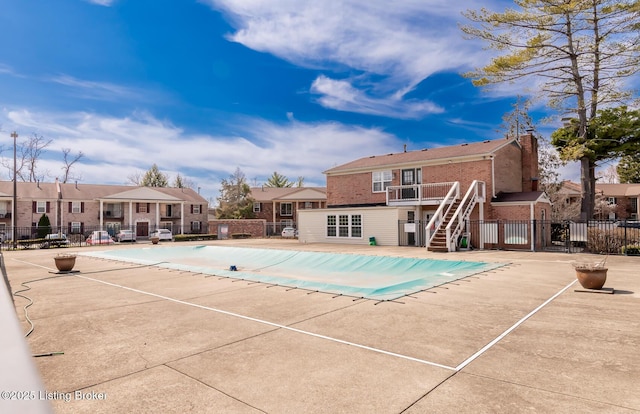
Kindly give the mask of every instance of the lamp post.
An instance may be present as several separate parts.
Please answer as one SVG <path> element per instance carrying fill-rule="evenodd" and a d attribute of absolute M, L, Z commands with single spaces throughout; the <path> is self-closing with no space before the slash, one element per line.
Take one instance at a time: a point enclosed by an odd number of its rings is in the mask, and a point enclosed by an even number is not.
<path fill-rule="evenodd" d="M 12 210 L 13 232 L 13 247 L 15 251 L 17 248 L 17 205 L 17 188 L 16 165 L 16 141 L 18 134 L 14 131 L 11 135 L 13 138 L 14 143 L 13 154 L 14 159 L 13 176 L 13 195 Z"/>

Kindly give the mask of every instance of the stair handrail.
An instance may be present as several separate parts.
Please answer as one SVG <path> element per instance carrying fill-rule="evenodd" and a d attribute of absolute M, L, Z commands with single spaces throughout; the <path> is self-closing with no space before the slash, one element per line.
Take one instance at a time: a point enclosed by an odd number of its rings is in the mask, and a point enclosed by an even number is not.
<path fill-rule="evenodd" d="M 474 180 L 467 191 L 463 199 L 451 218 L 446 227 L 446 244 L 450 252 L 456 249 L 455 243 L 463 228 L 463 224 L 469 217 L 479 198 L 485 199 L 486 195 L 486 184 L 482 181 Z M 455 222 L 455 229 L 453 227 Z"/>
<path fill-rule="evenodd" d="M 452 183 L 451 188 L 441 202 L 435 213 L 426 226 L 425 230 L 426 248 L 428 248 L 433 238 L 443 223 L 446 216 L 450 210 L 453 202 L 460 197 L 460 183 L 457 181 Z M 444 212 L 445 206 L 448 206 L 446 212 Z M 430 231 L 433 226 L 433 232 Z"/>

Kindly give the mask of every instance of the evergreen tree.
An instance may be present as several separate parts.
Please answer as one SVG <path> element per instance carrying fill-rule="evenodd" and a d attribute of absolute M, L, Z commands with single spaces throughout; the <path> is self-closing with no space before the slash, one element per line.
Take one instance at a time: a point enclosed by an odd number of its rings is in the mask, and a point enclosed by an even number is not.
<path fill-rule="evenodd" d="M 588 144 L 591 138 L 587 130 L 589 121 L 597 115 L 598 106 L 628 101 L 632 96 L 631 91 L 623 89 L 623 79 L 637 74 L 640 69 L 640 17 L 638 0 L 597 0 L 583 1 L 551 0 L 514 0 L 516 7 L 508 9 L 501 13 L 486 9 L 466 11 L 465 16 L 473 23 L 462 27 L 463 31 L 472 38 L 479 39 L 499 53 L 488 65 L 467 74 L 477 86 L 489 86 L 520 81 L 533 86 L 529 92 L 545 100 L 550 107 L 559 111 L 562 115 L 571 114 L 576 116 L 575 132 L 577 147 Z M 582 219 L 590 219 L 593 215 L 595 200 L 595 162 L 589 155 L 578 151 L 573 151 L 573 160 L 580 161 L 583 199 L 581 209 Z"/>
<path fill-rule="evenodd" d="M 216 210 L 216 218 L 221 219 L 235 219 L 254 218 L 253 207 L 254 200 L 250 195 L 251 191 L 244 174 L 238 167 L 235 172 L 227 179 L 222 179 L 221 184 L 220 195 L 217 199 L 218 203 Z"/>
<path fill-rule="evenodd" d="M 161 172 L 155 162 L 150 169 L 146 172 L 142 179 L 140 183 L 141 186 L 154 187 L 168 187 L 168 180 L 166 175 Z"/>
<path fill-rule="evenodd" d="M 186 186 L 180 174 L 177 174 L 177 175 L 174 180 L 173 187 L 176 188 L 186 188 Z"/>
<path fill-rule="evenodd" d="M 265 185 L 265 187 L 278 188 L 288 188 L 293 186 L 293 184 L 286 176 L 279 174 L 276 170 L 268 180 Z"/>
<path fill-rule="evenodd" d="M 51 233 L 51 227 L 50 220 L 46 214 L 43 214 L 40 218 L 38 222 L 38 228 L 37 230 L 38 238 L 44 238 L 46 235 Z"/>
<path fill-rule="evenodd" d="M 640 163 L 635 156 L 627 155 L 629 156 L 623 156 L 617 166 L 617 173 L 619 177 L 620 183 L 640 183 Z"/>

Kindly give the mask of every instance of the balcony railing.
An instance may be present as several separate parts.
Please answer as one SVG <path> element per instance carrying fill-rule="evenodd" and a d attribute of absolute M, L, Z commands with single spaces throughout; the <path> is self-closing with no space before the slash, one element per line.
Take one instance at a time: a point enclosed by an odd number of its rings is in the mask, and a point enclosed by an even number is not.
<path fill-rule="evenodd" d="M 180 213 L 178 212 L 174 212 L 167 214 L 166 212 L 162 212 L 161 210 L 160 217 L 163 219 L 179 219 L 180 217 Z"/>
<path fill-rule="evenodd" d="M 436 205 L 441 203 L 445 198 L 456 182 L 444 182 L 442 183 L 428 183 L 411 185 L 391 186 L 387 187 L 386 198 L 386 203 L 391 206 L 410 205 Z M 454 198 L 459 198 L 459 192 Z"/>

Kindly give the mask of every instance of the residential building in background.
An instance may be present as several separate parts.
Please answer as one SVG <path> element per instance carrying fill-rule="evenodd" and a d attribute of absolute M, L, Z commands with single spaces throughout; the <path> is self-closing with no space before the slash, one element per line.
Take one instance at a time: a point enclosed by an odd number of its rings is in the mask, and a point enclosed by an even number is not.
<path fill-rule="evenodd" d="M 535 240 L 532 220 L 549 221 L 550 203 L 544 192 L 538 190 L 538 146 L 536 138 L 530 133 L 519 137 L 433 148 L 365 157 L 327 170 L 327 208 L 320 210 L 300 210 L 299 215 L 299 239 L 304 242 L 321 242 L 426 246 L 435 251 L 450 251 L 456 249 L 461 237 L 465 237 L 476 246 L 501 245 L 533 248 L 536 243 L 545 243 L 543 239 Z M 500 225 L 499 220 L 509 220 L 510 224 Z M 545 236 L 549 234 L 549 229 L 540 229 Z M 469 228 L 471 222 L 477 223 L 476 229 Z"/>
<path fill-rule="evenodd" d="M 0 233 L 4 233 L 3 240 L 13 239 L 13 227 L 19 232 L 18 238 L 29 238 L 36 234 L 38 223 L 43 214 L 47 215 L 54 231 L 60 231 L 70 235 L 78 234 L 83 235 L 91 230 L 106 230 L 113 236 L 121 229 L 135 230 L 136 236 L 144 238 L 157 228 L 171 229 L 174 234 L 195 233 L 204 233 L 208 232 L 207 219 L 208 201 L 190 188 L 142 187 L 69 183 L 17 182 L 17 217 L 12 217 L 13 193 L 13 182 L 0 181 Z"/>

